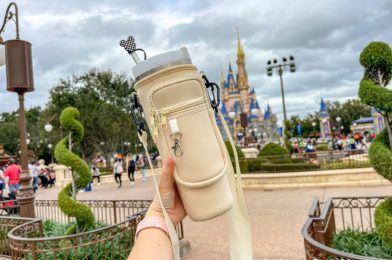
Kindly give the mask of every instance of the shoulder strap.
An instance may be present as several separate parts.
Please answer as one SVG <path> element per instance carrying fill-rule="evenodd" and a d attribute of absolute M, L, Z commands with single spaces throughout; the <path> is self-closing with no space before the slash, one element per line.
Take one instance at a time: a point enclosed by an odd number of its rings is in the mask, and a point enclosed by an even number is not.
<path fill-rule="evenodd" d="M 253 254 L 252 235 L 250 221 L 247 209 L 243 192 L 241 172 L 239 164 L 237 151 L 230 132 L 223 115 L 219 108 L 217 112 L 224 128 L 226 135 L 230 142 L 235 158 L 235 170 L 236 176 L 232 175 L 228 176 L 229 182 L 233 196 L 234 202 L 233 208 L 226 214 L 226 220 L 228 225 L 231 259 L 234 260 L 253 260 Z"/>

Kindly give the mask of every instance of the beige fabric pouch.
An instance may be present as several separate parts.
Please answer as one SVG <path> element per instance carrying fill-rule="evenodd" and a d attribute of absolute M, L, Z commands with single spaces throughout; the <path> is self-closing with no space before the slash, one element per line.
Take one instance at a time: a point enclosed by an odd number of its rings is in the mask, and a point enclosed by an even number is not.
<path fill-rule="evenodd" d="M 210 103 L 210 99 L 203 79 L 196 67 L 192 65 L 187 50 L 183 48 L 179 51 L 162 54 L 151 58 L 136 65 L 133 71 L 136 80 L 135 89 L 138 95 L 149 130 L 159 150 L 162 159 L 173 158 L 175 162 L 175 179 L 187 213 L 190 218 L 195 221 L 202 221 L 216 217 L 230 210 L 233 205 L 233 199 L 228 180 L 227 175 L 234 174 L 231 162 L 218 127 L 215 121 L 215 115 Z"/>

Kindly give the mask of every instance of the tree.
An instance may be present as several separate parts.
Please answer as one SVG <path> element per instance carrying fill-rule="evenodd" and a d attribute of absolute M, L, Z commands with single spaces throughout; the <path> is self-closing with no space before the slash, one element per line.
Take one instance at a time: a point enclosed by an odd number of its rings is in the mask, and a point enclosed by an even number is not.
<path fill-rule="evenodd" d="M 359 96 L 363 102 L 376 108 L 384 117 L 386 126 L 386 130 L 379 134 L 372 143 L 369 150 L 369 158 L 371 163 L 376 171 L 385 178 L 392 182 L 392 153 L 391 149 L 392 141 L 391 124 L 392 102 L 392 91 L 386 88 L 392 77 L 392 51 L 388 44 L 381 42 L 373 42 L 364 48 L 360 56 L 360 62 L 364 69 L 364 76 L 360 83 L 359 92 Z M 392 247 L 392 198 L 388 198 L 377 207 L 375 213 L 375 221 L 378 233 L 387 246 Z"/>
<path fill-rule="evenodd" d="M 342 132 L 346 134 L 350 133 L 350 128 L 352 121 L 356 120 L 362 117 L 371 117 L 371 108 L 367 105 L 363 103 L 358 99 L 350 99 L 341 104 L 341 103 L 337 101 L 333 102 L 328 102 L 327 108 L 330 118 L 331 126 L 335 126 L 337 128 L 343 126 Z M 339 124 L 336 120 L 337 116 L 341 118 L 341 122 Z"/>
<path fill-rule="evenodd" d="M 64 80 L 60 80 L 59 84 L 51 89 L 49 102 L 46 109 L 48 116 L 59 115 L 65 107 L 72 106 L 78 109 L 81 115 L 80 120 L 85 127 L 86 134 L 80 146 L 76 151 L 79 151 L 85 159 L 91 159 L 96 152 L 101 151 L 106 155 L 116 151 L 123 151 L 123 143 L 130 140 L 132 144 L 139 143 L 136 134 L 135 128 L 130 115 L 131 97 L 131 93 L 133 89 L 133 82 L 123 74 L 116 74 L 110 71 L 101 71 L 93 69 L 79 76 L 74 76 L 70 79 Z M 53 121 L 54 129 L 60 130 L 60 126 L 58 121 Z"/>

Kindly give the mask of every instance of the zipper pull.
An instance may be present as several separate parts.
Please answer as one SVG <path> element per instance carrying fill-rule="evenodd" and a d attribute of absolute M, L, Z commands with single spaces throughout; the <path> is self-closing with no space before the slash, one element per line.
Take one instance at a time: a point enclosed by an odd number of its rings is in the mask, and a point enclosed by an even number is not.
<path fill-rule="evenodd" d="M 169 121 L 171 132 L 170 137 L 174 143 L 174 145 L 170 148 L 173 149 L 173 152 L 176 157 L 180 157 L 183 155 L 183 151 L 181 146 L 180 143 L 182 137 L 182 133 L 180 131 L 177 120 L 175 119 L 173 119 Z"/>
<path fill-rule="evenodd" d="M 165 111 L 161 113 L 160 118 L 160 123 L 163 129 L 164 127 L 164 130 L 167 126 L 167 116 L 168 112 L 166 111 Z"/>
<path fill-rule="evenodd" d="M 152 135 L 154 142 L 155 144 L 158 137 L 158 133 L 157 120 L 156 116 L 155 109 L 151 107 L 150 110 L 150 122 L 152 130 L 153 135 Z"/>

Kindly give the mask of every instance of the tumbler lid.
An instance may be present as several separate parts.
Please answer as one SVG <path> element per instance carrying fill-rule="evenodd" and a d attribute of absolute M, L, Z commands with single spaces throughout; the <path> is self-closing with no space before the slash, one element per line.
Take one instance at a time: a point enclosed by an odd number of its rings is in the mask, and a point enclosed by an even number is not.
<path fill-rule="evenodd" d="M 160 70 L 173 66 L 181 65 L 186 64 L 193 64 L 187 48 L 183 47 L 180 50 L 172 51 L 157 55 L 150 58 L 139 63 L 132 68 L 132 72 L 136 81 L 137 81 L 143 78 Z"/>

